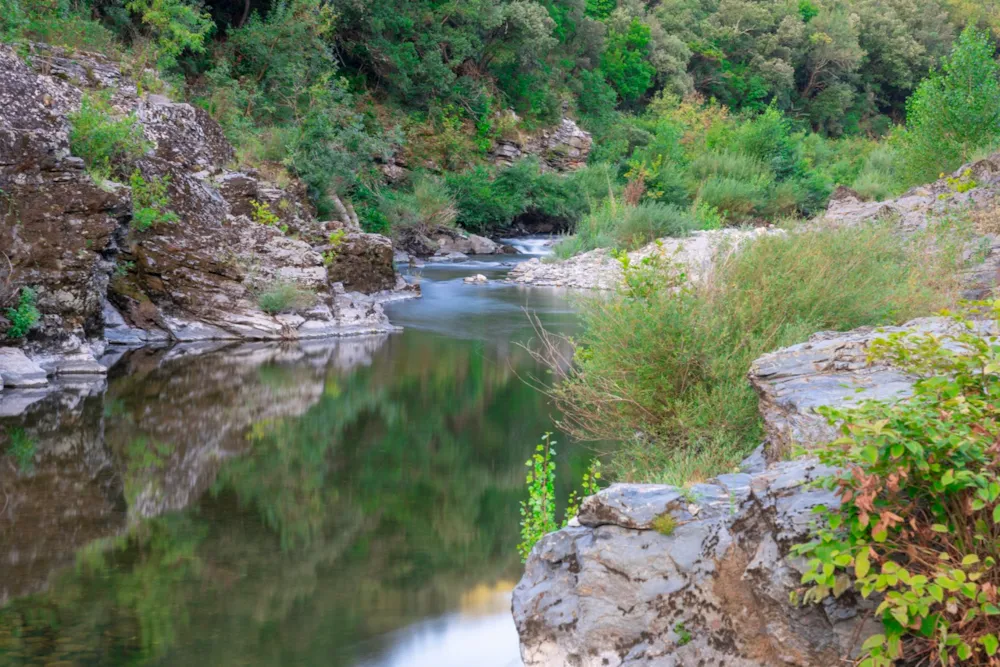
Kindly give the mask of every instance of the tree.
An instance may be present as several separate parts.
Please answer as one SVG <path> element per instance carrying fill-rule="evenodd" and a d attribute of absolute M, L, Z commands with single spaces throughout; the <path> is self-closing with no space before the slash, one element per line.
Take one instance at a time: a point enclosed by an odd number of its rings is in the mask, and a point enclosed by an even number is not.
<path fill-rule="evenodd" d="M 964 30 L 950 55 L 943 63 L 940 71 L 934 73 L 921 83 L 907 104 L 907 127 L 900 137 L 904 150 L 903 170 L 909 183 L 914 184 L 934 179 L 943 171 L 950 171 L 969 159 L 974 150 L 987 145 L 1000 134 L 1000 67 L 995 58 L 995 48 L 988 34 L 970 26 Z"/>

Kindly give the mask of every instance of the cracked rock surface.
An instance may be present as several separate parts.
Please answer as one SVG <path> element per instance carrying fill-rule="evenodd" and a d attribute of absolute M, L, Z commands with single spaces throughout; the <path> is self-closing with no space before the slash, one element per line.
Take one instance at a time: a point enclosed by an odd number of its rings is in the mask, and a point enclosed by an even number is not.
<path fill-rule="evenodd" d="M 837 504 L 835 495 L 806 486 L 809 481 L 831 472 L 811 461 L 779 462 L 764 472 L 729 474 L 685 491 L 662 485 L 614 485 L 585 500 L 575 525 L 543 537 L 529 556 L 524 576 L 514 591 L 513 608 L 525 667 L 676 667 L 696 665 L 730 667 L 837 665 L 841 657 L 856 655 L 864 639 L 880 630 L 866 604 L 849 593 L 824 605 L 800 607 L 789 604 L 789 593 L 798 585 L 801 564 L 787 557 L 789 547 L 807 536 L 814 506 Z M 669 536 L 654 529 L 652 521 L 668 512 L 677 524 Z"/>

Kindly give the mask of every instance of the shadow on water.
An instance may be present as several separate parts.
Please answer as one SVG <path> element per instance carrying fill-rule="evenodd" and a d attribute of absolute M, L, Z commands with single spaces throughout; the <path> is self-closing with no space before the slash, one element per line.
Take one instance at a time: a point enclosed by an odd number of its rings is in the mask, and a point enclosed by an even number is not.
<path fill-rule="evenodd" d="M 48 394 L 2 394 L 0 427 L 33 444 L 27 460 L 0 459 L 0 665 L 309 665 L 371 667 L 475 665 L 497 667 L 519 665 L 516 637 L 506 605 L 521 568 L 515 551 L 525 461 L 541 433 L 552 428 L 551 407 L 519 377 L 541 372 L 518 344 L 533 334 L 521 308 L 534 309 L 549 326 L 566 330 L 574 324 L 570 305 L 561 294 L 494 285 L 465 285 L 460 278 L 480 269 L 425 266 L 423 300 L 393 304 L 390 315 L 407 329 L 401 334 L 321 343 L 210 345 L 129 351 L 115 366 L 106 383 L 68 385 Z M 587 451 L 573 447 L 567 460 L 575 478 L 586 465 Z"/>

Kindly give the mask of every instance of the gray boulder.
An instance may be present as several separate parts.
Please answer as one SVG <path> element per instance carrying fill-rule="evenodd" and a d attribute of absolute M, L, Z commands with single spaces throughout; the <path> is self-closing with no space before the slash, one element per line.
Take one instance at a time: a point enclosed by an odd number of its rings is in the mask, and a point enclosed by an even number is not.
<path fill-rule="evenodd" d="M 801 607 L 789 604 L 789 593 L 798 586 L 802 564 L 787 556 L 791 545 L 807 537 L 815 505 L 836 506 L 837 497 L 806 483 L 832 471 L 809 461 L 779 463 L 762 473 L 725 475 L 685 491 L 662 485 L 615 485 L 585 500 L 574 525 L 546 536 L 534 547 L 512 599 L 525 667 L 674 667 L 698 665 L 749 667 L 834 665 L 857 654 L 864 639 L 880 630 L 868 605 L 849 592 L 822 605 Z M 672 516 L 674 527 L 662 533 L 653 528 L 655 519 L 665 514 Z"/>
<path fill-rule="evenodd" d="M 26 356 L 21 349 L 10 347 L 0 347 L 0 387 L 39 387 L 47 384 L 47 374 L 45 370 Z"/>
<path fill-rule="evenodd" d="M 910 396 L 916 379 L 885 363 L 871 363 L 867 357 L 872 341 L 895 332 L 942 335 L 958 332 L 955 322 L 946 317 L 919 318 L 898 327 L 864 327 L 848 332 L 823 332 L 815 334 L 806 342 L 766 354 L 752 364 L 748 377 L 757 394 L 767 436 L 766 455 L 769 460 L 775 460 L 789 453 L 794 446 L 810 447 L 838 438 L 838 429 L 815 410 L 822 406 L 846 408 L 865 400 L 897 400 Z M 980 332 L 983 336 L 996 334 L 989 322 L 982 322 Z"/>

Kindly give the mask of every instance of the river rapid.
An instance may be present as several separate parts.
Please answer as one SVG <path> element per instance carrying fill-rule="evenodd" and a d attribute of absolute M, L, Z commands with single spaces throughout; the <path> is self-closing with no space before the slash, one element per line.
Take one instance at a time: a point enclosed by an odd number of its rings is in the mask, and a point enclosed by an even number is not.
<path fill-rule="evenodd" d="M 392 335 L 290 344 L 201 344 L 121 352 L 105 383 L 63 381 L 58 392 L 24 394 L 0 407 L 0 425 L 19 442 L 0 461 L 0 665 L 145 665 L 409 667 L 514 667 L 519 665 L 517 638 L 509 612 L 509 594 L 518 576 L 518 504 L 524 495 L 524 463 L 543 432 L 554 430 L 552 408 L 530 380 L 547 377 L 521 346 L 535 335 L 525 311 L 535 312 L 548 329 L 568 333 L 576 326 L 571 301 L 564 292 L 498 283 L 466 284 L 462 278 L 479 273 L 496 280 L 515 262 L 548 252 L 546 239 L 516 239 L 523 254 L 406 268 L 422 284 L 423 298 L 391 304 L 386 311 L 404 331 Z M 560 452 L 563 469 L 578 479 L 589 453 L 575 446 Z"/>

